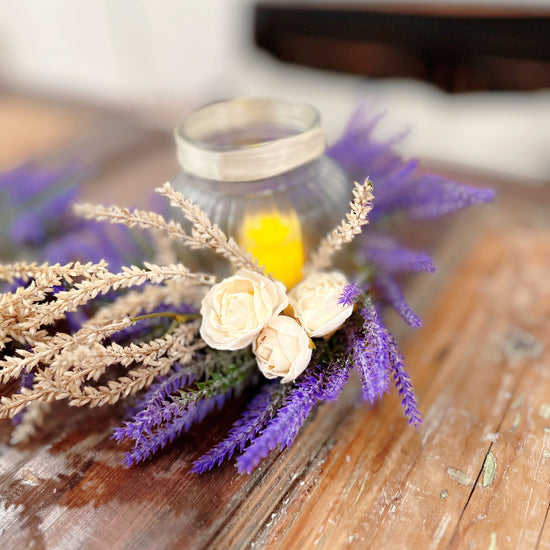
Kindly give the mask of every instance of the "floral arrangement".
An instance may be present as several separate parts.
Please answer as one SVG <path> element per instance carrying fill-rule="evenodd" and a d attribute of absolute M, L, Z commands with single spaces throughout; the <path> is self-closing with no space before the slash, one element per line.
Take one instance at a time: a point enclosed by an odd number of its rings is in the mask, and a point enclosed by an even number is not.
<path fill-rule="evenodd" d="M 341 139 L 327 152 L 356 182 L 348 215 L 319 245 L 310 257 L 302 281 L 290 289 L 264 271 L 257 261 L 207 218 L 206 214 L 168 184 L 156 190 L 189 221 L 192 231 L 156 212 L 79 204 L 74 211 L 87 223 L 107 222 L 148 230 L 148 246 L 135 248 L 133 264 L 127 268 L 128 247 L 110 248 L 109 264 L 123 267 L 111 270 L 104 259 L 85 257 L 87 251 L 75 248 L 74 260 L 58 264 L 48 256 L 45 263 L 17 262 L 0 265 L 0 279 L 6 282 L 0 301 L 0 383 L 2 387 L 0 418 L 14 418 L 13 443 L 27 440 L 46 419 L 54 401 L 65 400 L 72 406 L 96 407 L 127 400 L 127 418 L 113 436 L 128 449 L 123 460 L 128 466 L 146 459 L 247 387 L 255 391 L 242 415 L 223 440 L 195 462 L 191 470 L 201 474 L 237 454 L 237 471 L 249 474 L 272 449 L 291 445 L 310 412 L 321 402 L 337 399 L 354 368 L 358 372 L 365 401 L 376 402 L 393 384 L 401 397 L 404 415 L 415 427 L 421 420 L 411 381 L 395 340 L 382 321 L 381 308 L 390 303 L 411 327 L 421 323 L 405 301 L 396 273 L 434 270 L 429 255 L 405 249 L 389 232 L 396 217 L 414 219 L 431 218 L 493 199 L 492 191 L 472 188 L 418 170 L 415 162 L 405 162 L 392 151 L 395 140 L 379 144 L 371 136 L 378 119 L 369 119 L 362 109 L 354 114 Z M 219 281 L 209 274 L 193 272 L 179 262 L 177 252 L 179 246 L 212 250 L 233 264 L 234 274 Z M 15 171 L 0 178 L 0 192 L 7 193 L 25 177 Z M 335 268 L 335 253 L 343 254 L 346 274 Z M 88 237 L 84 225 L 72 236 L 83 241 Z M 68 220 L 67 201 L 60 202 Z"/>

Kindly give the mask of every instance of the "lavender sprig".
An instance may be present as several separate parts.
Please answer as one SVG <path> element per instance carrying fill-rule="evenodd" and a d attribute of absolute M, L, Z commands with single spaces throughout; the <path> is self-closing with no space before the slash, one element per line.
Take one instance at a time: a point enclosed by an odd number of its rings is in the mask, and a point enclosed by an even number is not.
<path fill-rule="evenodd" d="M 180 413 L 180 408 L 169 401 L 171 393 L 190 384 L 195 380 L 197 375 L 193 367 L 180 368 L 172 366 L 173 372 L 160 381 L 156 382 L 147 393 L 133 408 L 132 420 L 125 422 L 123 426 L 115 429 L 113 437 L 118 443 L 126 439 L 131 439 L 138 441 L 152 432 L 158 426 Z"/>
<path fill-rule="evenodd" d="M 374 139 L 373 134 L 380 121 L 386 115 L 382 113 L 369 118 L 367 106 L 363 104 L 353 112 L 343 133 L 338 141 L 328 148 L 327 154 L 348 172 L 352 180 L 361 181 L 367 175 L 375 182 L 386 179 L 402 166 L 402 161 L 392 150 L 393 146 L 398 143 L 407 135 L 408 131 L 404 131 L 385 141 L 378 141 Z"/>
<path fill-rule="evenodd" d="M 433 218 L 453 212 L 474 204 L 489 202 L 494 198 L 494 191 L 487 189 L 478 189 L 452 181 L 441 176 L 420 173 L 417 160 L 405 161 L 392 150 L 393 146 L 402 140 L 408 132 L 403 132 L 386 141 L 375 140 L 373 133 L 384 114 L 369 117 L 365 104 L 353 112 L 342 136 L 326 153 L 341 166 L 352 180 L 361 181 L 368 175 L 374 181 L 376 200 L 369 217 L 371 225 L 398 211 L 413 219 Z"/>
<path fill-rule="evenodd" d="M 158 393 L 153 394 L 146 407 L 138 413 L 122 427 L 115 431 L 114 438 L 119 442 L 125 439 L 132 439 L 136 442 L 134 448 L 125 455 L 124 464 L 128 465 L 143 460 L 170 442 L 184 430 L 188 430 L 192 424 L 202 421 L 205 415 L 216 407 L 221 407 L 230 396 L 236 395 L 246 386 L 255 380 L 255 360 L 251 354 L 242 352 L 223 355 L 229 363 L 220 366 L 218 370 L 207 373 L 205 381 L 195 383 L 195 387 L 191 389 L 178 389 L 175 394 L 170 394 L 166 400 L 158 399 L 168 388 L 163 386 Z M 178 387 L 181 380 L 174 381 L 170 380 Z M 210 363 L 207 357 L 204 362 Z"/>
<path fill-rule="evenodd" d="M 352 366 L 351 362 L 347 361 L 342 357 L 332 363 L 326 367 L 325 380 L 319 399 L 323 401 L 333 401 L 338 399 L 348 381 Z"/>
<path fill-rule="evenodd" d="M 147 256 L 147 249 L 139 246 L 129 229 L 116 226 L 109 226 L 93 221 L 72 219 L 71 223 L 65 227 L 65 231 L 50 237 L 47 243 L 43 247 L 43 257 L 50 262 L 66 263 L 77 258 L 83 261 L 91 261 L 96 262 L 102 259 L 106 260 L 111 269 L 119 270 L 122 266 L 134 263 L 140 265 Z"/>
<path fill-rule="evenodd" d="M 233 394 L 232 387 L 224 392 L 206 399 L 201 400 L 191 404 L 185 409 L 180 409 L 178 414 L 172 416 L 168 422 L 158 428 L 155 432 L 150 434 L 142 433 L 136 441 L 136 443 L 132 450 L 126 453 L 122 461 L 124 465 L 128 466 L 145 460 L 170 443 L 184 431 L 187 431 L 193 424 L 201 422 L 214 408 L 220 409 Z"/>
<path fill-rule="evenodd" d="M 390 366 L 390 372 L 397 390 L 402 399 L 401 403 L 404 410 L 404 416 L 408 419 L 408 423 L 417 426 L 422 422 L 420 413 L 418 409 L 418 404 L 409 374 L 405 370 L 403 357 L 398 348 L 394 337 L 388 331 L 388 335 Z"/>
<path fill-rule="evenodd" d="M 26 244 L 39 245 L 45 241 L 48 233 L 52 231 L 49 227 L 55 219 L 55 223 L 59 223 L 58 217 L 60 212 L 68 211 L 70 205 L 74 202 L 78 195 L 78 189 L 72 188 L 62 190 L 57 194 L 49 197 L 38 204 L 31 207 L 27 206 L 12 222 L 9 229 L 9 236 L 11 241 L 16 244 Z"/>
<path fill-rule="evenodd" d="M 218 393 L 224 392 L 229 388 L 242 382 L 254 371 L 257 365 L 256 360 L 249 349 L 235 350 L 237 351 L 212 353 L 210 357 L 203 357 L 207 364 L 206 380 L 196 383 L 196 389 L 190 390 L 182 389 L 172 396 L 173 403 L 181 407 L 184 407 L 191 403 L 207 398 Z"/>
<path fill-rule="evenodd" d="M 299 431 L 315 404 L 322 397 L 322 390 L 325 379 L 322 368 L 318 367 L 308 368 L 296 382 L 294 388 L 286 399 L 285 404 L 267 426 L 251 443 L 237 459 L 237 468 L 239 473 L 251 473 L 254 469 L 268 453 L 279 445 L 284 448 L 292 444 Z"/>
<path fill-rule="evenodd" d="M 234 423 L 226 438 L 194 462 L 191 472 L 198 473 L 203 473 L 220 464 L 225 460 L 231 458 L 236 451 L 242 451 L 247 442 L 255 436 L 275 414 L 282 404 L 290 389 L 290 385 L 284 385 L 277 382 L 272 382 L 264 385 L 258 393 L 250 402 L 241 418 Z"/>
<path fill-rule="evenodd" d="M 376 381 L 384 379 L 380 384 L 379 389 L 385 384 L 386 392 L 388 376 L 391 377 L 398 392 L 401 397 L 405 416 L 410 424 L 417 426 L 421 421 L 421 416 L 419 412 L 416 398 L 410 378 L 404 367 L 403 357 L 393 336 L 383 324 L 374 306 L 367 297 L 363 298 L 363 306 L 360 313 L 363 322 L 363 334 L 366 340 L 370 343 L 370 347 L 364 348 L 363 364 L 376 368 L 375 372 L 364 371 L 364 375 L 359 371 L 363 385 L 364 395 L 372 401 L 371 397 L 382 394 L 376 392 Z M 360 346 L 361 336 L 355 340 Z M 359 369 L 356 361 L 356 367 Z"/>
<path fill-rule="evenodd" d="M 404 179 L 399 185 L 381 186 L 377 187 L 377 205 L 373 210 L 373 217 L 377 219 L 381 216 L 401 211 L 410 219 L 431 219 L 455 212 L 473 204 L 487 203 L 494 199 L 494 191 L 490 189 L 480 189 L 455 182 L 441 176 L 431 174 L 425 175 L 418 175 L 413 173 L 410 178 Z"/>
<path fill-rule="evenodd" d="M 431 259 L 426 253 L 413 251 L 404 247 L 392 237 L 379 233 L 374 233 L 370 232 L 362 236 L 361 243 L 361 256 L 374 265 L 374 267 L 389 273 L 406 272 L 419 272 L 423 271 L 434 272 L 435 268 Z"/>
<path fill-rule="evenodd" d="M 26 163 L 14 169 L 0 174 L 0 193 L 5 193 L 7 198 L 14 204 L 21 204 L 36 200 L 39 195 L 50 192 L 53 188 L 60 187 L 78 185 L 90 171 L 77 162 L 72 162 L 58 169 L 47 168 L 39 166 L 34 163 Z"/>
<path fill-rule="evenodd" d="M 353 281 L 344 288 L 339 298 L 338 303 L 344 306 L 350 306 L 354 304 L 356 300 L 360 295 L 362 291 Z"/>
<path fill-rule="evenodd" d="M 0 230 L 0 255 L 16 260 L 24 246 L 27 255 L 31 252 L 45 261 L 64 264 L 76 260 L 97 262 L 102 259 L 106 260 L 112 269 L 118 270 L 124 265 L 141 263 L 146 256 L 146 243 L 138 243 L 127 228 L 117 228 L 93 221 L 85 221 L 74 217 L 71 210 L 72 203 L 78 198 L 81 186 L 91 171 L 76 163 L 71 163 L 59 169 L 46 168 L 33 164 L 28 164 L 0 175 Z"/>
<path fill-rule="evenodd" d="M 421 326 L 421 319 L 412 310 L 406 301 L 399 285 L 388 273 L 378 272 L 374 279 L 374 286 L 383 300 L 387 301 L 400 315 L 409 326 L 416 328 Z"/>
<path fill-rule="evenodd" d="M 390 366 L 388 355 L 388 332 L 380 319 L 376 310 L 369 301 L 360 311 L 361 327 L 354 326 L 355 334 L 349 346 L 350 359 L 359 373 L 364 398 L 372 403 L 388 391 L 388 374 Z M 356 324 L 360 321 L 352 321 Z"/>
<path fill-rule="evenodd" d="M 192 365 L 173 371 L 165 380 L 160 382 L 154 389 L 149 391 L 136 405 L 137 412 L 121 427 L 115 430 L 113 437 L 119 442 L 125 439 L 132 439 L 139 441 L 150 436 L 153 430 L 164 423 L 182 415 L 187 409 L 192 408 L 200 401 L 207 400 L 224 393 L 234 385 L 242 383 L 251 373 L 255 360 L 250 353 L 243 354 L 242 351 L 203 357 Z M 193 381 L 200 378 L 205 373 L 205 380 L 196 383 L 192 389 L 185 389 Z M 214 364 L 214 357 L 225 358 L 227 364 L 222 363 Z M 174 389 L 173 393 L 167 393 L 170 389 Z"/>
<path fill-rule="evenodd" d="M 166 375 L 159 377 L 155 381 L 136 402 L 133 407 L 136 412 L 146 409 L 150 404 L 159 405 L 169 399 L 171 395 L 184 388 L 203 375 L 206 368 L 206 362 L 199 361 L 192 364 L 183 366 L 178 363 L 174 364 Z"/>

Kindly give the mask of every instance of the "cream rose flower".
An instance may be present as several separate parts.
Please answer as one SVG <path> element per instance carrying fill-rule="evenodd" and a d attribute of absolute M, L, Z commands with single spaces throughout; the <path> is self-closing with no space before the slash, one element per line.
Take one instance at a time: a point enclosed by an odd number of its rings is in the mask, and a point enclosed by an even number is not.
<path fill-rule="evenodd" d="M 262 330 L 253 344 L 253 349 L 260 370 L 268 378 L 283 377 L 280 383 L 287 383 L 293 381 L 303 372 L 310 362 L 312 351 L 309 337 L 305 331 L 295 319 L 284 315 L 279 315 Z"/>
<path fill-rule="evenodd" d="M 200 313 L 202 317 L 200 332 L 202 338 L 212 348 L 223 350 L 234 350 L 243 348 L 250 344 L 264 327 L 282 311 L 288 304 L 285 285 L 247 269 L 240 269 L 234 275 L 223 280 L 212 287 L 202 301 Z"/>
<path fill-rule="evenodd" d="M 309 276 L 293 288 L 289 293 L 289 299 L 295 315 L 310 337 L 321 337 L 329 334 L 338 329 L 351 314 L 353 310 L 353 305 L 345 306 L 338 303 L 343 290 L 348 283 L 344 275 L 338 272 L 318 272 Z"/>

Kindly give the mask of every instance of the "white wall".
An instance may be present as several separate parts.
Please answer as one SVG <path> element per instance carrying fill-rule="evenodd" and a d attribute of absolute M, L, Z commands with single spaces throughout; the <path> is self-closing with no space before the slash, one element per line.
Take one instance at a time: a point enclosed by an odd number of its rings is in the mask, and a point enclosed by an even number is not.
<path fill-rule="evenodd" d="M 0 78 L 21 85 L 51 91 L 103 98 L 121 102 L 173 98 L 178 96 L 201 97 L 205 94 L 224 95 L 224 86 L 238 87 L 240 77 L 250 81 L 252 42 L 251 33 L 253 0 L 0 0 Z M 524 7 L 550 5 L 550 0 L 483 0 L 484 4 L 516 4 Z M 464 3 L 459 0 L 430 0 L 439 3 Z M 399 3 L 415 3 L 417 0 L 392 0 Z"/>
<path fill-rule="evenodd" d="M 50 91 L 97 97 L 117 101 L 133 101 L 154 96 L 159 98 L 179 94 L 198 95 L 206 88 L 222 81 L 239 59 L 239 52 L 248 41 L 247 0 L 46 0 L 39 2 L 28 0 L 1 0 L 0 5 L 0 77 L 16 84 Z"/>

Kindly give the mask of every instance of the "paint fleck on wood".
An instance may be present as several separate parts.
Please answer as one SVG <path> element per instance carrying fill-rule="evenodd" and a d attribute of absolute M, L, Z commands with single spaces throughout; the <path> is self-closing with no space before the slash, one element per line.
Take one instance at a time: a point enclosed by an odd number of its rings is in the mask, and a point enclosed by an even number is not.
<path fill-rule="evenodd" d="M 511 408 L 512 410 L 516 410 L 521 407 L 524 404 L 525 400 L 525 396 L 523 395 L 521 395 L 512 403 Z"/>
<path fill-rule="evenodd" d="M 489 451 L 486 457 L 483 468 L 483 473 L 482 484 L 484 488 L 488 487 L 493 483 L 496 473 L 497 467 L 497 463 L 496 458 L 493 453 Z"/>
<path fill-rule="evenodd" d="M 539 410 L 539 416 L 546 420 L 550 419 L 550 404 L 546 403 L 542 404 Z"/>
<path fill-rule="evenodd" d="M 461 471 L 451 467 L 447 468 L 447 472 L 450 478 L 460 484 L 465 486 L 469 486 L 472 482 L 471 478 L 465 473 Z"/>
<path fill-rule="evenodd" d="M 544 345 L 531 334 L 523 331 L 515 330 L 506 342 L 505 350 L 506 356 L 510 359 L 515 359 L 523 357 L 537 357 L 542 351 Z"/>
<path fill-rule="evenodd" d="M 512 424 L 510 428 L 510 432 L 512 433 L 516 431 L 520 424 L 521 420 L 521 413 L 516 411 L 514 417 Z"/>
<path fill-rule="evenodd" d="M 35 486 L 39 484 L 39 480 L 35 474 L 33 472 L 26 468 L 24 468 L 21 472 L 21 477 L 22 481 L 26 484 Z"/>

